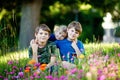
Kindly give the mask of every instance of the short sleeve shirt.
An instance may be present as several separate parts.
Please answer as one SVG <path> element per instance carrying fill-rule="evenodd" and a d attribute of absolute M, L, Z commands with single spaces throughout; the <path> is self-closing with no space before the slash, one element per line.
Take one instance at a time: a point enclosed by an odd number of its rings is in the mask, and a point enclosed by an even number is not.
<path fill-rule="evenodd" d="M 63 40 L 56 40 L 55 42 L 60 51 L 60 53 L 61 59 L 66 61 L 73 62 L 74 60 L 73 59 L 73 55 L 77 54 L 76 53 L 72 46 L 71 47 L 72 41 L 70 41 L 66 39 Z M 79 40 L 77 40 L 77 45 L 81 53 L 84 54 L 85 50 L 84 49 L 83 43 Z"/>
<path fill-rule="evenodd" d="M 57 55 L 55 54 L 56 52 L 56 46 L 54 42 L 48 42 L 46 46 L 43 48 L 38 48 L 38 52 L 37 50 L 38 54 L 37 52 L 38 58 L 38 62 L 41 63 L 46 63 L 46 64 L 50 62 L 50 57 L 53 55 Z M 32 47 L 30 46 L 28 50 L 29 56 L 29 58 L 32 58 L 33 54 Z"/>

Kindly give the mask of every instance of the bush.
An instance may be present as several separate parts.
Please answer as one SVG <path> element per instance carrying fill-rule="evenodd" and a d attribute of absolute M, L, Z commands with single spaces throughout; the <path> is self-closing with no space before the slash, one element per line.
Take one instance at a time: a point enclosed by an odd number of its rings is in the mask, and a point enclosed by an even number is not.
<path fill-rule="evenodd" d="M 114 32 L 115 37 L 120 37 L 120 26 L 118 26 L 115 30 L 115 34 Z"/>

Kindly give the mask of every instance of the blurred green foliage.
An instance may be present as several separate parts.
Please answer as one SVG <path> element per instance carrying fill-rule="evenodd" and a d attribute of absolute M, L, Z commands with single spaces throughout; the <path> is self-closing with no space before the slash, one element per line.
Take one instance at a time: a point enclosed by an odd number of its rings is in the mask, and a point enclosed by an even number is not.
<path fill-rule="evenodd" d="M 76 20 L 80 22 L 82 26 L 83 30 L 83 31 L 80 37 L 78 38 L 84 42 L 86 41 L 86 39 L 90 41 L 88 42 L 93 42 L 95 37 L 97 41 L 98 40 L 100 41 L 102 40 L 103 32 L 104 34 L 103 29 L 101 25 L 102 21 L 102 16 L 100 11 L 91 7 L 90 5 L 80 4 L 82 3 L 76 4 L 78 7 L 72 7 L 72 8 L 69 6 L 59 2 L 57 2 L 55 3 L 52 5 L 51 5 L 46 9 L 45 10 L 43 5 L 42 9 L 41 18 L 41 23 L 46 23 L 51 29 L 52 31 L 53 29 L 55 24 L 60 25 L 68 25 L 71 21 Z M 94 39 L 93 37 L 94 35 Z M 85 7 L 82 7 L 83 6 Z"/>
<path fill-rule="evenodd" d="M 3 17 L 0 22 L 0 40 L 1 38 L 0 45 L 0 55 L 3 54 L 4 54 L 9 51 L 14 51 L 16 48 L 17 50 L 18 44 L 19 30 L 20 26 L 19 28 L 20 16 L 18 15 L 16 15 L 14 11 L 7 11 L 5 15 Z"/>
<path fill-rule="evenodd" d="M 83 31 L 80 37 L 78 38 L 84 42 L 88 42 L 101 41 L 102 39 L 103 34 L 103 30 L 101 26 L 102 20 L 103 22 L 102 18 L 107 11 L 108 13 L 108 11 L 112 13 L 113 17 L 115 20 L 119 20 L 120 16 L 119 15 L 120 4 L 120 0 L 79 0 L 81 1 L 77 0 L 43 0 L 43 2 L 41 12 L 40 23 L 45 23 L 53 30 L 55 24 L 62 25 L 62 24 L 67 25 L 72 21 L 75 20 L 79 21 L 82 25 L 83 29 Z M 18 42 L 19 32 L 20 25 L 21 11 L 22 4 L 31 3 L 32 3 L 33 0 L 25 0 L 27 1 L 21 0 L 1 0 L 0 7 L 0 37 L 1 41 L 0 42 L 0 54 L 3 50 L 5 53 L 4 49 L 11 49 L 18 46 Z M 3 9 L 6 9 L 7 12 L 3 15 L 4 14 L 1 14 Z M 84 7 L 82 6 L 84 3 Z"/>
<path fill-rule="evenodd" d="M 116 27 L 116 28 L 114 33 L 115 37 L 120 37 L 120 26 Z"/>

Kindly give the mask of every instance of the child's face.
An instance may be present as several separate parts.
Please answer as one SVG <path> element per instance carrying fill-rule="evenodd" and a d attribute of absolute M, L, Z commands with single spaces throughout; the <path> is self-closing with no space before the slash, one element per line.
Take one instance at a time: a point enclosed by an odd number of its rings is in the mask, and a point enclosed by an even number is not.
<path fill-rule="evenodd" d="M 39 29 L 39 31 L 36 35 L 35 33 L 36 40 L 37 38 L 38 43 L 41 42 L 47 42 L 49 38 L 49 33 L 48 32 L 41 29 Z"/>
<path fill-rule="evenodd" d="M 55 34 L 56 39 L 59 40 L 63 40 L 65 38 L 67 34 L 61 30 L 60 31 L 56 31 Z"/>
<path fill-rule="evenodd" d="M 67 29 L 68 37 L 69 40 L 74 41 L 79 37 L 79 32 L 75 30 L 74 26 L 73 28 Z"/>

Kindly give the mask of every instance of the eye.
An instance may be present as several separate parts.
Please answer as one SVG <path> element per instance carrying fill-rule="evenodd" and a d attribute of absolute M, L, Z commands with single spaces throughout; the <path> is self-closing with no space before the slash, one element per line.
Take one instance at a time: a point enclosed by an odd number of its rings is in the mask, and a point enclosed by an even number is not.
<path fill-rule="evenodd" d="M 77 31 L 74 33 L 79 34 L 79 32 Z"/>
<path fill-rule="evenodd" d="M 63 34 L 61 32 L 58 34 Z"/>
<path fill-rule="evenodd" d="M 44 33 L 41 32 L 38 34 L 42 35 Z"/>
<path fill-rule="evenodd" d="M 71 32 L 74 32 L 74 30 L 71 30 Z"/>
<path fill-rule="evenodd" d="M 48 35 L 48 33 L 45 33 L 45 35 Z"/>

